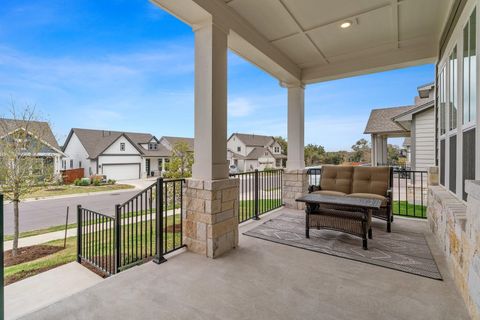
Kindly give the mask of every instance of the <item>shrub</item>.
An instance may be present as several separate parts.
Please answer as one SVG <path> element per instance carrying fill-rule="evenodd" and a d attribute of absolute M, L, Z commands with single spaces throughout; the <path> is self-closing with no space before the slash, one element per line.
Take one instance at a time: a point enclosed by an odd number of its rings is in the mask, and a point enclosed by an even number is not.
<path fill-rule="evenodd" d="M 82 186 L 88 186 L 92 183 L 91 182 L 89 178 L 82 178 L 80 181 L 79 185 Z"/>
<path fill-rule="evenodd" d="M 116 180 L 114 179 L 109 179 L 107 183 L 112 185 L 116 184 Z"/>
<path fill-rule="evenodd" d="M 75 186 L 79 186 L 80 184 L 80 182 L 81 180 L 77 178 L 77 179 L 74 180 L 74 184 Z"/>
<path fill-rule="evenodd" d="M 92 182 L 94 186 L 100 186 L 101 184 L 101 180 L 99 179 L 94 179 Z"/>

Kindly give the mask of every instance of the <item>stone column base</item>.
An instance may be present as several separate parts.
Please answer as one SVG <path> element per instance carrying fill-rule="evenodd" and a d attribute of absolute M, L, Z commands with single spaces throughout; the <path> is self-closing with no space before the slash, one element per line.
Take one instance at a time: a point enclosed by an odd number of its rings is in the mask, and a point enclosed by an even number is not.
<path fill-rule="evenodd" d="M 185 212 L 183 220 L 183 240 L 189 251 L 204 255 L 211 258 L 215 258 L 229 251 L 238 246 L 238 219 L 237 214 L 239 202 L 239 183 L 238 179 L 228 179 L 209 181 L 194 179 L 186 179 L 184 201 Z"/>
<path fill-rule="evenodd" d="M 305 169 L 292 170 L 286 169 L 283 175 L 283 200 L 286 208 L 296 209 L 303 210 L 305 206 L 304 203 L 301 203 L 294 201 L 298 198 L 308 193 L 308 181 L 307 170 Z"/>

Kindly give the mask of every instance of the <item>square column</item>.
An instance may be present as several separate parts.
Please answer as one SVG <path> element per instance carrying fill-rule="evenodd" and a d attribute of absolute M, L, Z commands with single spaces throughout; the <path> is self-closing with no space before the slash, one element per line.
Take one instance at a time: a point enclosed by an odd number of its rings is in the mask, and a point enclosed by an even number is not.
<path fill-rule="evenodd" d="M 238 246 L 238 215 L 239 184 L 238 179 L 229 179 L 227 156 L 227 31 L 210 21 L 195 29 L 195 133 L 194 160 L 192 178 L 187 180 L 185 185 L 183 231 L 183 240 L 189 251 L 204 255 L 210 258 L 215 258 Z"/>
<path fill-rule="evenodd" d="M 287 140 L 288 144 L 287 165 L 287 170 L 296 170 L 305 168 L 304 153 L 304 88 L 301 84 L 297 86 L 288 86 L 288 135 Z"/>

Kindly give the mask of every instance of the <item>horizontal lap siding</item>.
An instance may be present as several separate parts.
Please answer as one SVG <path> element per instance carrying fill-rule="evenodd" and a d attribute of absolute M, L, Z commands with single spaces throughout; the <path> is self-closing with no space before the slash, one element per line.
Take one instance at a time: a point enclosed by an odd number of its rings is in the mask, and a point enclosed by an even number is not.
<path fill-rule="evenodd" d="M 427 171 L 429 167 L 435 166 L 435 116 L 433 107 L 415 115 L 414 117 L 415 133 L 414 141 L 415 149 L 415 170 Z"/>

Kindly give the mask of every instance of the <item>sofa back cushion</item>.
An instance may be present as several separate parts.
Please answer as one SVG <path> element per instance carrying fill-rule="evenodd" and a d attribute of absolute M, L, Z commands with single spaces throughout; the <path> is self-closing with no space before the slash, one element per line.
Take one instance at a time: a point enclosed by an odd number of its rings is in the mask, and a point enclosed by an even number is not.
<path fill-rule="evenodd" d="M 321 177 L 320 186 L 321 190 L 327 190 L 341 192 L 348 194 L 351 193 L 351 189 L 353 173 L 353 166 L 335 166 L 323 165 L 321 171 Z"/>
<path fill-rule="evenodd" d="M 353 171 L 353 176 L 352 189 L 351 193 L 370 193 L 379 195 L 386 196 L 388 190 L 390 185 L 390 167 L 355 167 Z"/>

